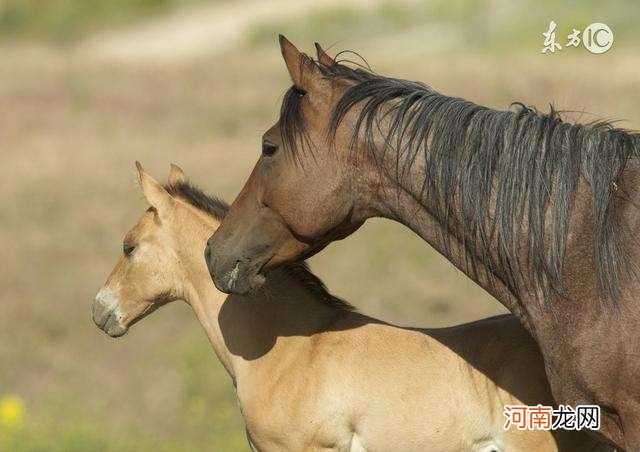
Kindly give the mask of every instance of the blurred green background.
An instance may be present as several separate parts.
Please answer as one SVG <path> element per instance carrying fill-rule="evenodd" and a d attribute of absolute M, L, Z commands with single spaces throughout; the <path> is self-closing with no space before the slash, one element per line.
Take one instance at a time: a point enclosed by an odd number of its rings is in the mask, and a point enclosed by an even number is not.
<path fill-rule="evenodd" d="M 640 126 L 639 38 L 640 3 L 633 1 L 436 0 L 432 1 L 316 0 L 301 3 L 278 0 L 5 0 L 0 3 L 0 238 L 3 258 L 0 300 L 0 451 L 135 451 L 248 450 L 231 382 L 217 361 L 196 319 L 186 306 L 175 302 L 146 319 L 120 340 L 109 339 L 91 324 L 90 303 L 118 258 L 123 235 L 146 207 L 136 186 L 133 162 L 139 159 L 156 178 L 165 179 L 170 162 L 179 163 L 197 184 L 230 200 L 239 190 L 259 154 L 260 135 L 276 120 L 281 98 L 289 83 L 279 55 L 276 34 L 283 32 L 303 50 L 311 51 L 314 40 L 323 44 L 331 54 L 347 48 L 359 52 L 378 73 L 424 81 L 441 91 L 501 109 L 515 100 L 545 108 L 551 102 L 574 120 L 621 119 L 627 128 Z M 407 230 L 386 221 L 372 221 L 345 242 L 335 243 L 310 263 L 333 292 L 350 300 L 363 312 L 404 325 L 439 326 L 475 320 L 504 310 Z M 558 24 L 557 40 L 563 45 L 572 28 L 582 29 L 591 22 L 604 22 L 614 30 L 615 46 L 605 55 L 592 55 L 581 46 L 542 56 L 542 35 L 552 19 Z"/>

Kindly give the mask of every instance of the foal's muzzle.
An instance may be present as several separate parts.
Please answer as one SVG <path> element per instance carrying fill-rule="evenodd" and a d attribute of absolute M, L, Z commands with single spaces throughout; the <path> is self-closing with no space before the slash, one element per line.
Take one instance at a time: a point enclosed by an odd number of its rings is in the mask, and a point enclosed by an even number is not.
<path fill-rule="evenodd" d="M 127 332 L 128 328 L 122 325 L 120 322 L 118 314 L 112 305 L 106 300 L 102 291 L 97 295 L 92 304 L 92 317 L 96 326 L 112 337 L 119 337 L 123 335 Z"/>

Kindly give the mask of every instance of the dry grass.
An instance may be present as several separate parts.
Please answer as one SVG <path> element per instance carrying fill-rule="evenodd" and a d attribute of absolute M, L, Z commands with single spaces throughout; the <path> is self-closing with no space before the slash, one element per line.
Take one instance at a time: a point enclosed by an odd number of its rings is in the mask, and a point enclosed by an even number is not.
<path fill-rule="evenodd" d="M 197 184 L 230 200 L 238 191 L 258 155 L 260 134 L 275 120 L 281 95 L 289 83 L 275 44 L 175 66 L 120 66 L 79 61 L 65 51 L 19 46 L 3 47 L 0 69 L 0 138 L 1 172 L 0 239 L 4 261 L 0 279 L 0 394 L 15 393 L 26 399 L 27 422 L 15 440 L 26 450 L 138 450 L 162 446 L 165 450 L 244 450 L 242 425 L 234 403 L 232 385 L 216 361 L 192 313 L 184 305 L 167 306 L 140 324 L 121 340 L 111 340 L 92 326 L 89 304 L 119 255 L 121 238 L 145 207 L 134 180 L 133 162 L 138 158 L 155 177 L 166 178 L 169 162 L 179 163 Z M 630 118 L 629 127 L 640 126 L 640 92 L 637 88 L 638 56 L 621 51 L 597 57 L 581 52 L 546 58 L 533 50 L 521 55 L 495 55 L 393 52 L 386 47 L 362 46 L 362 51 L 375 69 L 384 74 L 423 80 L 443 91 L 503 109 L 514 99 L 543 107 L 552 99 L 558 108 L 591 111 L 603 118 Z M 386 221 L 372 221 L 353 237 L 330 247 L 310 263 L 335 293 L 349 299 L 362 311 L 397 323 L 429 326 L 449 325 L 502 312 L 501 306 L 468 281 L 410 232 Z"/>

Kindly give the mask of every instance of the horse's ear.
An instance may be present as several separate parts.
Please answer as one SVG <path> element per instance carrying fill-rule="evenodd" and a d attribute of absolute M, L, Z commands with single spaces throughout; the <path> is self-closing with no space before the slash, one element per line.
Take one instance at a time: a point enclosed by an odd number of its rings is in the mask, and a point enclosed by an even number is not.
<path fill-rule="evenodd" d="M 317 56 L 318 61 L 324 66 L 332 66 L 334 63 L 334 59 L 329 56 L 322 48 L 319 43 L 315 42 L 315 45 Z"/>
<path fill-rule="evenodd" d="M 312 91 L 313 89 L 322 78 L 320 71 L 316 63 L 310 57 L 305 54 L 300 52 L 288 39 L 281 35 L 279 37 L 281 51 L 291 78 L 295 86 L 299 89 L 305 92 Z"/>
<path fill-rule="evenodd" d="M 170 208 L 173 204 L 173 200 L 170 194 L 152 177 L 144 171 L 139 161 L 136 161 L 136 166 L 139 182 L 146 200 L 159 213 L 160 213 Z"/>
<path fill-rule="evenodd" d="M 169 185 L 173 186 L 177 186 L 185 183 L 187 180 L 186 176 L 184 172 L 180 167 L 175 164 L 171 163 L 170 168 L 169 180 Z"/>

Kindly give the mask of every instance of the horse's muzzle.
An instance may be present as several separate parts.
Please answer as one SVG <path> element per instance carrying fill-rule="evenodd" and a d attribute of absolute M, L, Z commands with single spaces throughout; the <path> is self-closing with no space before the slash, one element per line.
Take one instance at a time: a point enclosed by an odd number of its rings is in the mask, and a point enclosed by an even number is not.
<path fill-rule="evenodd" d="M 214 283 L 218 290 L 228 294 L 248 294 L 262 286 L 266 278 L 260 273 L 261 265 L 252 264 L 248 259 L 226 259 L 221 256 L 215 256 L 212 252 L 213 247 L 210 238 L 205 249 L 205 257 L 208 269 Z"/>
<path fill-rule="evenodd" d="M 125 334 L 128 329 L 120 323 L 116 314 L 112 308 L 106 306 L 103 300 L 100 299 L 100 293 L 92 303 L 92 317 L 95 324 L 103 331 L 112 337 L 119 337 Z"/>

